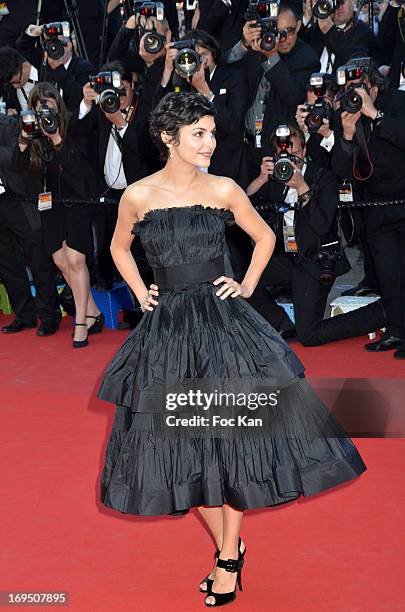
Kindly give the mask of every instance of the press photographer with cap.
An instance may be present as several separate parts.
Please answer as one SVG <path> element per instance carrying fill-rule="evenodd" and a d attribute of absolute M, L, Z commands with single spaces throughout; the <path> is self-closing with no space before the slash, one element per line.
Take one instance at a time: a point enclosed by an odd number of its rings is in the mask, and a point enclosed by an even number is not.
<path fill-rule="evenodd" d="M 327 298 L 336 277 L 348 271 L 350 267 L 339 242 L 337 227 L 338 194 L 336 177 L 329 170 L 320 167 L 307 158 L 304 133 L 293 125 L 278 127 L 271 140 L 274 155 L 263 157 L 260 173 L 246 191 L 253 204 L 271 226 L 277 239 L 275 251 L 261 278 L 255 291 L 249 301 L 286 338 L 293 336 L 293 325 L 282 307 L 278 305 L 264 287 L 278 285 L 291 285 L 294 308 L 296 333 L 299 341 L 306 346 L 317 346 L 332 341 L 368 333 L 377 329 L 384 323 L 383 310 L 378 303 L 332 318 L 324 319 Z M 265 205 L 283 202 L 287 206 L 276 212 Z"/>
<path fill-rule="evenodd" d="M 350 177 L 361 189 L 363 200 L 368 201 L 377 200 L 388 201 L 405 198 L 405 92 L 388 88 L 387 81 L 376 68 L 370 58 L 364 58 L 355 65 L 348 64 L 340 67 L 337 74 L 343 89 L 340 104 L 342 113 L 336 127 L 339 131 L 332 154 L 332 168 L 339 176 Z M 367 208 L 364 215 L 367 240 L 370 246 L 387 321 L 386 331 L 382 338 L 365 346 L 368 351 L 386 351 L 396 349 L 394 357 L 405 358 L 405 206 L 392 204 Z"/>

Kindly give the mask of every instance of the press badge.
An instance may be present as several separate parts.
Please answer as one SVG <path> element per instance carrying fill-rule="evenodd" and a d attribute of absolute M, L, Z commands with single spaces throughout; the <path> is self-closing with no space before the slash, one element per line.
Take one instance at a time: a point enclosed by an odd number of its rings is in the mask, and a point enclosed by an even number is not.
<path fill-rule="evenodd" d="M 353 202 L 353 195 L 352 184 L 343 180 L 339 185 L 338 189 L 340 202 Z"/>
<path fill-rule="evenodd" d="M 45 193 L 40 193 L 38 197 L 38 209 L 41 213 L 43 211 L 52 209 L 52 193 L 50 192 L 43 192 Z"/>
<path fill-rule="evenodd" d="M 261 137 L 263 125 L 263 114 L 256 116 L 255 123 L 255 147 L 257 148 L 261 148 Z"/>
<path fill-rule="evenodd" d="M 286 253 L 297 253 L 298 249 L 295 236 L 294 226 L 290 226 L 284 225 L 283 229 L 284 241 L 284 247 Z"/>

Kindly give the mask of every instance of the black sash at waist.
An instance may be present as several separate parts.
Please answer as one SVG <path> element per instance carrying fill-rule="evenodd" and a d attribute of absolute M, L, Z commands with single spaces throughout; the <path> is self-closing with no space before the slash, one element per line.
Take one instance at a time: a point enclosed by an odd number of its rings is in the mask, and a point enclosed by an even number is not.
<path fill-rule="evenodd" d="M 180 290 L 197 285 L 204 282 L 213 281 L 220 276 L 225 275 L 225 267 L 224 256 L 222 255 L 217 258 L 200 263 L 184 264 L 162 268 L 153 268 L 154 282 L 158 285 L 159 289 L 169 289 Z"/>

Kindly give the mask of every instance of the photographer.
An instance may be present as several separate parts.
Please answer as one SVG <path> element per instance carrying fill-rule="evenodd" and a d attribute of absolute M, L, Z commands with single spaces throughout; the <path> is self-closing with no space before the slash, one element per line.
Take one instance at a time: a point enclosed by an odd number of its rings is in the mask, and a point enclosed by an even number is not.
<path fill-rule="evenodd" d="M 306 346 L 316 346 L 336 340 L 368 333 L 382 326 L 384 319 L 381 305 L 376 303 L 346 314 L 323 320 L 327 298 L 335 278 L 349 270 L 349 264 L 339 244 L 337 228 L 337 213 L 338 199 L 336 179 L 330 171 L 319 167 L 306 157 L 305 137 L 301 130 L 292 126 L 280 126 L 271 140 L 276 155 L 263 157 L 260 175 L 252 182 L 247 191 L 255 207 L 272 202 L 298 206 L 298 210 L 270 213 L 266 217 L 277 237 L 275 252 L 266 268 L 254 293 L 249 302 L 287 338 L 292 332 L 292 324 L 283 310 L 265 290 L 266 286 L 291 284 L 294 306 L 296 330 L 299 341 Z"/>
<path fill-rule="evenodd" d="M 26 111 L 22 116 L 22 129 L 15 155 L 16 169 L 30 178 L 30 195 L 36 202 L 40 212 L 45 246 L 73 292 L 76 312 L 76 317 L 73 346 L 78 349 L 88 344 L 87 335 L 101 330 L 103 323 L 102 315 L 96 306 L 90 292 L 89 273 L 86 264 L 86 255 L 93 255 L 92 218 L 93 206 L 87 203 L 94 189 L 94 173 L 70 132 L 66 107 L 57 89 L 51 83 L 40 83 L 31 90 L 29 102 L 30 111 Z M 60 199 L 79 199 L 79 203 L 61 202 Z"/>
<path fill-rule="evenodd" d="M 120 61 L 132 72 L 137 74 L 140 79 L 143 99 L 151 102 L 155 90 L 161 78 L 166 50 L 167 36 L 169 28 L 166 18 L 157 20 L 155 16 L 147 17 L 132 15 L 118 32 L 110 48 L 108 55 L 109 62 Z M 153 52 L 148 51 L 148 42 Z"/>
<path fill-rule="evenodd" d="M 0 81 L 3 86 L 3 90 L 2 94 L 7 106 L 7 114 L 12 115 L 17 115 L 23 110 L 28 109 L 28 100 L 30 92 L 38 80 L 38 72 L 16 49 L 9 47 L 4 47 L 0 49 Z"/>
<path fill-rule="evenodd" d="M 405 198 L 405 93 L 397 90 L 388 90 L 385 80 L 366 57 L 362 67 L 343 66 L 340 71 L 344 82 L 344 96 L 341 100 L 341 123 L 335 127 L 340 129 L 332 154 L 332 168 L 340 176 L 348 177 L 362 187 L 362 198 L 367 201 L 378 200 L 388 201 Z M 366 235 L 371 251 L 387 320 L 386 332 L 380 340 L 366 345 L 366 349 L 372 351 L 384 351 L 399 348 L 394 357 L 405 358 L 405 260 L 404 256 L 405 234 L 405 206 L 391 204 L 367 208 L 364 214 Z"/>
<path fill-rule="evenodd" d="M 37 316 L 42 322 L 37 331 L 37 336 L 49 336 L 56 332 L 60 323 L 61 315 L 58 305 L 58 296 L 54 278 L 52 263 L 44 248 L 42 237 L 40 214 L 31 202 L 24 201 L 29 177 L 22 176 L 15 171 L 15 161 L 14 154 L 20 130 L 17 121 L 13 118 L 0 115 L 0 277 L 6 288 L 15 316 L 14 321 L 2 328 L 2 333 L 16 333 L 28 328 L 37 327 Z M 26 266 L 30 267 L 36 290 L 35 300 L 32 296 Z"/>
<path fill-rule="evenodd" d="M 367 24 L 360 20 L 354 10 L 354 0 L 306 0 L 303 21 L 303 26 L 300 36 L 315 49 L 320 59 L 322 72 L 333 73 L 338 66 L 342 65 L 355 54 L 359 53 L 369 56 L 373 56 L 376 49 L 376 39 L 373 32 Z"/>
<path fill-rule="evenodd" d="M 295 117 L 298 125 L 305 135 L 307 153 L 310 159 L 323 167 L 330 169 L 330 153 L 334 144 L 333 119 L 333 100 L 335 93 L 335 88 L 329 75 L 322 73 L 315 73 L 311 75 L 310 82 L 307 92 L 307 98 L 305 104 L 298 105 Z"/>
<path fill-rule="evenodd" d="M 113 62 L 104 66 L 99 74 L 94 76 L 92 85 L 89 81 L 83 88 L 83 98 L 74 126 L 77 136 L 88 136 L 93 146 L 93 156 L 97 170 L 104 182 L 98 192 L 116 203 L 104 204 L 96 208 L 94 222 L 96 235 L 98 259 L 97 266 L 97 284 L 99 288 L 110 289 L 117 273 L 110 253 L 110 246 L 117 219 L 119 199 L 127 186 L 151 173 L 158 166 L 157 155 L 149 138 L 148 123 L 149 105 L 134 91 L 131 73 L 119 62 Z"/>
<path fill-rule="evenodd" d="M 30 25 L 16 42 L 16 48 L 27 61 L 38 70 L 40 81 L 52 82 L 62 92 L 62 96 L 68 110 L 73 112 L 79 105 L 82 98 L 82 88 L 88 80 L 88 75 L 94 71 L 92 64 L 86 60 L 73 55 L 73 46 L 70 31 L 67 22 L 52 24 L 51 32 L 56 27 L 58 34 L 47 34 L 47 26 Z M 43 53 L 36 45 L 40 37 L 44 49 Z M 49 43 L 52 43 L 52 48 L 57 51 L 52 53 Z M 55 56 L 53 59 L 50 54 Z"/>
<path fill-rule="evenodd" d="M 201 30 L 189 30 L 180 42 L 186 47 L 184 51 L 173 48 L 173 43 L 168 43 L 166 60 L 160 88 L 154 102 L 169 91 L 174 89 L 176 81 L 174 77 L 174 72 L 180 81 L 181 86 L 188 87 L 207 97 L 213 104 L 216 110 L 216 133 L 217 145 L 210 164 L 209 172 L 221 176 L 226 176 L 232 178 L 245 189 L 248 179 L 243 153 L 243 136 L 244 118 L 247 106 L 247 91 L 245 75 L 224 65 L 221 60 L 221 53 L 218 43 L 212 36 Z M 189 55 L 187 48 L 192 49 L 195 53 L 196 63 L 194 72 L 188 77 L 181 73 L 182 53 Z"/>
<path fill-rule="evenodd" d="M 237 62 L 239 67 L 245 71 L 248 79 L 248 109 L 245 120 L 246 153 L 250 166 L 250 179 L 257 174 L 261 158 L 266 151 L 262 151 L 270 141 L 270 136 L 278 124 L 288 122 L 294 118 L 297 106 L 305 100 L 308 81 L 312 72 L 319 70 L 319 62 L 313 49 L 297 37 L 301 22 L 292 8 L 281 5 L 276 20 L 276 30 L 271 28 L 269 34 L 263 33 L 261 24 L 257 25 L 257 19 L 247 21 L 243 28 L 243 38 L 226 55 L 226 61 L 231 64 Z"/>

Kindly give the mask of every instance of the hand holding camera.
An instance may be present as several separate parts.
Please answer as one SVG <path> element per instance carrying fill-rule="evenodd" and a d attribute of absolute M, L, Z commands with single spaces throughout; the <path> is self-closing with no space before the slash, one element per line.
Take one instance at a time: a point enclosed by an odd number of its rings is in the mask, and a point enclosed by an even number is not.
<path fill-rule="evenodd" d="M 42 100 L 40 110 L 36 111 L 31 109 L 21 112 L 21 120 L 22 128 L 20 144 L 20 150 L 24 150 L 30 141 L 46 136 L 55 148 L 63 142 L 59 132 L 60 122 L 58 112 L 53 108 L 48 106 L 46 102 Z"/>
<path fill-rule="evenodd" d="M 243 29 L 242 40 L 243 44 L 247 47 L 251 47 L 253 42 L 259 40 L 261 35 L 261 27 L 256 20 L 247 21 L 244 25 Z"/>
<path fill-rule="evenodd" d="M 273 174 L 274 170 L 274 164 L 273 157 L 271 156 L 266 156 L 262 158 L 262 162 L 260 168 L 260 173 L 259 177 L 262 183 L 266 183 Z"/>
<path fill-rule="evenodd" d="M 89 77 L 89 84 L 96 95 L 95 97 L 91 96 L 86 85 L 83 91 L 85 95 L 85 102 L 89 109 L 94 101 L 99 104 L 102 111 L 108 115 L 113 115 L 120 111 L 121 102 L 119 98 L 127 93 L 122 81 L 121 75 L 117 70 L 111 71 L 103 71 Z"/>
<path fill-rule="evenodd" d="M 355 135 L 356 129 L 356 124 L 361 116 L 361 112 L 359 111 L 356 113 L 351 113 L 344 111 L 341 115 L 341 119 L 343 130 L 343 136 L 345 140 L 351 141 Z"/>
<path fill-rule="evenodd" d="M 377 110 L 374 105 L 367 91 L 363 88 L 355 88 L 354 90 L 360 97 L 362 101 L 361 109 L 361 113 L 369 118 L 374 119 L 377 114 Z"/>

